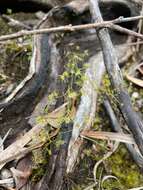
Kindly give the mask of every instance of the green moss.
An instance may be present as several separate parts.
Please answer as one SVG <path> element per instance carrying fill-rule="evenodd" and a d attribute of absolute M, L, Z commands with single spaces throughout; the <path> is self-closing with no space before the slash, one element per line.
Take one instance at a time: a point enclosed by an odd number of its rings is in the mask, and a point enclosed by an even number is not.
<path fill-rule="evenodd" d="M 47 144 L 41 149 L 37 149 L 32 151 L 32 159 L 33 163 L 32 170 L 31 180 L 36 182 L 40 180 L 44 175 L 46 171 L 47 168 L 46 167 L 48 163 L 48 159 L 51 154 L 51 150 L 50 149 L 49 144 Z"/>
<path fill-rule="evenodd" d="M 4 54 L 5 65 L 3 65 L 3 69 L 7 76 L 8 76 L 13 80 L 17 82 L 18 81 L 19 81 L 27 75 L 29 65 L 29 61 L 31 57 L 32 47 L 30 42 L 27 44 L 23 45 L 17 42 L 17 40 L 15 40 L 5 46 L 5 56 Z"/>
<path fill-rule="evenodd" d="M 113 88 L 113 86 L 112 86 L 108 75 L 107 74 L 105 75 L 104 76 L 102 84 L 102 87 L 99 92 L 101 95 L 100 99 L 102 100 L 102 95 L 105 99 L 105 95 L 107 95 L 110 99 L 112 105 L 114 109 L 116 109 L 119 102 L 118 101 L 117 97 L 117 93 Z"/>
<path fill-rule="evenodd" d="M 106 180 L 103 184 L 102 187 L 106 190 L 125 190 L 123 186 L 122 186 L 118 180 L 114 179 L 108 179 L 110 180 Z"/>
<path fill-rule="evenodd" d="M 131 159 L 130 156 L 126 150 L 125 147 L 121 146 L 120 147 L 116 153 L 109 158 L 107 162 L 109 167 L 112 172 L 112 175 L 115 175 L 117 177 L 124 188 L 125 189 L 132 188 L 136 187 L 141 186 L 143 185 L 143 178 L 142 174 L 139 169 Z"/>
<path fill-rule="evenodd" d="M 31 179 L 33 182 L 37 182 L 38 181 L 44 176 L 45 172 L 45 171 L 44 167 L 40 167 L 40 166 L 36 168 L 33 168 Z"/>

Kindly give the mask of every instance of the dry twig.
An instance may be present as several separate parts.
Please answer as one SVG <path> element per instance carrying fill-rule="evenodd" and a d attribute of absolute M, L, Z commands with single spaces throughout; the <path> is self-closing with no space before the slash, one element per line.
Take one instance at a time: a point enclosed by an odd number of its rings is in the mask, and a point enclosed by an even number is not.
<path fill-rule="evenodd" d="M 7 35 L 0 36 L 0 41 L 10 40 L 21 37 L 29 35 L 39 34 L 44 33 L 64 32 L 71 32 L 88 29 L 97 28 L 107 27 L 120 32 L 125 33 L 129 35 L 132 35 L 138 38 L 143 39 L 143 35 L 135 32 L 131 30 L 123 28 L 123 27 L 115 25 L 123 22 L 128 22 L 143 19 L 143 16 L 136 16 L 134 17 L 126 17 L 128 18 L 120 17 L 119 18 L 109 21 L 102 21 L 98 23 L 94 23 L 88 24 L 78 25 L 74 26 L 70 25 L 65 26 L 55 27 L 40 29 L 36 29 L 28 31 L 29 30 L 22 30 L 16 33 L 11 34 Z"/>

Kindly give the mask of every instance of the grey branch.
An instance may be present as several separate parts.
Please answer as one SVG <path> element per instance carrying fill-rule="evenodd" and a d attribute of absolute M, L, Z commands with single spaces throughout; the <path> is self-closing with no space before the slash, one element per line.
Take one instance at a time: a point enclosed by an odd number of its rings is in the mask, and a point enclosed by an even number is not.
<path fill-rule="evenodd" d="M 100 28 L 105 27 L 110 28 L 114 30 L 119 31 L 123 33 L 125 33 L 129 35 L 132 35 L 141 39 L 143 39 L 143 35 L 136 32 L 134 32 L 131 30 L 126 29 L 122 27 L 115 25 L 123 22 L 128 22 L 143 19 L 143 16 L 136 16 L 134 17 L 126 17 L 128 18 L 120 17 L 119 18 L 109 21 L 101 21 L 97 23 L 93 23 L 80 25 L 74 25 L 76 26 L 69 25 L 57 27 L 46 28 L 42 29 L 26 30 L 22 30 L 18 32 L 6 35 L 4 35 L 0 36 L 0 41 L 10 40 L 25 36 L 31 35 L 44 33 L 65 32 L 71 32 L 88 29 L 95 28 Z"/>

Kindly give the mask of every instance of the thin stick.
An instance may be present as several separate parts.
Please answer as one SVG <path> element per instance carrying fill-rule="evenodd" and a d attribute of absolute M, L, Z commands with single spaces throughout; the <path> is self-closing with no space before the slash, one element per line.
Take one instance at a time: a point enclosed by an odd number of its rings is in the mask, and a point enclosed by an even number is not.
<path fill-rule="evenodd" d="M 118 25 L 112 24 L 108 24 L 110 25 L 105 26 L 111 29 L 125 34 L 136 37 L 142 39 L 143 39 L 143 35 L 134 31 L 130 30 L 126 28 L 124 28 Z"/>
<path fill-rule="evenodd" d="M 20 29 L 24 29 L 28 30 L 33 29 L 31 27 L 23 23 L 22 22 L 12 18 L 11 17 L 4 14 L 3 13 L 2 18 L 10 23 L 7 23 L 11 26 L 17 26 L 22 28 Z"/>
<path fill-rule="evenodd" d="M 70 32 L 82 30 L 94 28 L 105 27 L 110 27 L 114 29 L 117 30 L 117 27 L 115 27 L 113 28 L 113 24 L 118 24 L 124 22 L 128 22 L 143 19 L 143 16 L 137 16 L 133 17 L 126 17 L 128 18 L 120 17 L 119 18 L 109 21 L 103 21 L 98 23 L 94 23 L 79 25 L 74 26 L 70 25 L 63 26 L 57 27 L 48 28 L 40 29 L 36 29 L 28 31 L 29 30 L 22 30 L 18 32 L 6 35 L 4 35 L 0 36 L 0 41 L 10 40 L 25 36 L 30 35 L 45 33 L 58 32 Z M 133 35 L 136 35 L 136 37 L 143 39 L 143 35 L 139 34 L 135 32 L 134 31 Z M 131 30 L 126 31 L 124 30 L 122 30 L 122 32 L 129 33 L 129 31 L 131 32 Z M 120 27 L 120 30 L 123 29 L 123 27 Z"/>

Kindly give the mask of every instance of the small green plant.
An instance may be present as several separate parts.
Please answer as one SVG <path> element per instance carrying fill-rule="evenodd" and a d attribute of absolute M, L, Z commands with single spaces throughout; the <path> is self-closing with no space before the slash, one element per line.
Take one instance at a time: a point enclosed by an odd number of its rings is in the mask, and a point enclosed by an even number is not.
<path fill-rule="evenodd" d="M 66 106 L 66 112 L 62 111 L 56 112 L 55 113 L 50 110 L 52 106 L 55 106 L 55 104 L 60 96 L 58 92 L 54 91 L 49 94 L 47 98 L 47 105 L 44 109 L 44 114 L 38 117 L 37 118 L 37 123 L 46 123 L 49 129 L 46 133 L 45 130 L 41 132 L 39 136 L 40 140 L 42 139 L 43 142 L 46 141 L 48 145 L 45 146 L 47 147 L 43 152 L 42 150 L 41 156 L 37 157 L 37 152 L 33 150 L 33 158 L 35 165 L 34 164 L 32 179 L 35 181 L 39 180 L 43 174 L 45 170 L 44 171 L 45 162 L 45 158 L 50 155 L 50 149 L 49 144 L 54 143 L 55 147 L 57 148 L 63 144 L 64 142 L 61 137 L 59 133 L 58 137 L 54 140 L 48 139 L 49 130 L 52 130 L 54 125 L 58 122 L 59 124 L 59 128 L 62 123 L 68 123 L 72 121 L 73 120 L 73 116 L 75 112 L 75 107 L 74 103 L 76 99 L 80 96 L 80 89 L 85 78 L 84 76 L 87 65 L 82 63 L 86 58 L 88 54 L 88 52 L 87 51 L 81 52 L 79 48 L 80 47 L 76 47 L 74 51 L 71 52 L 67 52 L 66 57 L 67 63 L 65 66 L 65 71 L 59 76 L 60 80 L 60 82 L 62 82 L 67 86 L 66 91 L 63 96 L 64 96 L 64 102 L 69 102 Z M 46 152 L 46 157 L 44 156 L 43 158 L 43 153 L 45 154 Z"/>
<path fill-rule="evenodd" d="M 75 50 L 71 51 L 72 52 L 67 52 L 66 56 L 67 64 L 65 66 L 65 71 L 60 76 L 60 80 L 66 84 L 67 85 L 67 89 L 66 93 L 67 97 L 71 99 L 76 97 L 80 94 L 78 94 L 79 90 L 80 89 L 82 85 L 84 80 L 85 80 L 85 69 L 87 68 L 87 64 L 83 63 L 83 61 L 87 58 L 88 54 L 88 51 L 86 50 L 82 52 L 81 51 L 79 47 L 76 47 Z"/>
<path fill-rule="evenodd" d="M 9 15 L 13 14 L 12 13 L 12 9 L 7 8 L 6 13 Z"/>
<path fill-rule="evenodd" d="M 28 63 L 30 62 L 32 51 L 31 39 L 29 39 L 28 42 L 24 40 L 23 39 L 24 44 L 20 42 L 17 41 L 19 40 L 13 40 L 13 41 L 6 44 L 5 44 L 2 57 L 1 60 L 3 57 L 3 61 L 6 63 L 3 66 L 3 71 L 12 81 L 17 82 L 21 81 L 27 74 L 29 65 Z"/>

